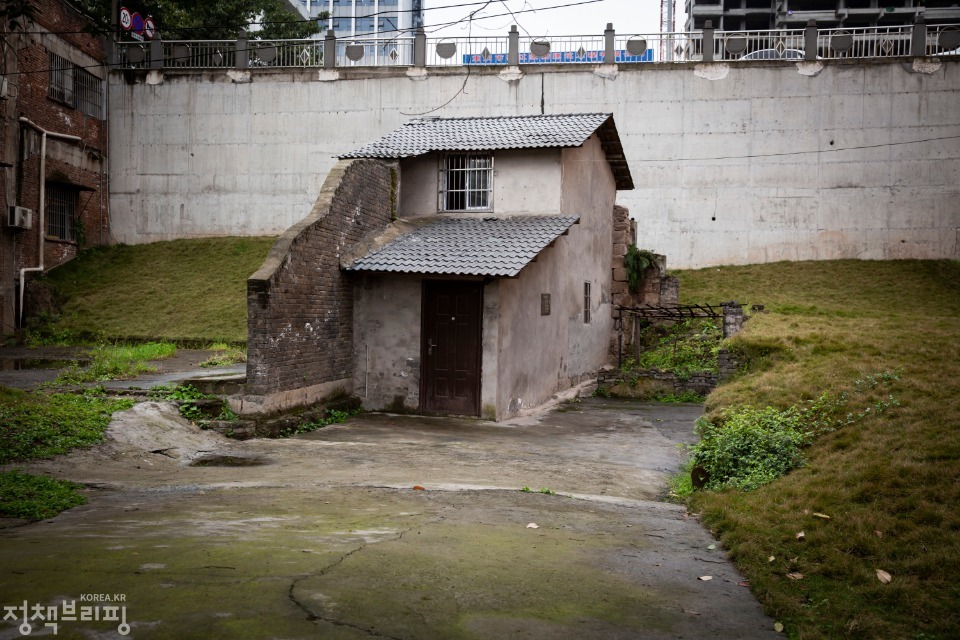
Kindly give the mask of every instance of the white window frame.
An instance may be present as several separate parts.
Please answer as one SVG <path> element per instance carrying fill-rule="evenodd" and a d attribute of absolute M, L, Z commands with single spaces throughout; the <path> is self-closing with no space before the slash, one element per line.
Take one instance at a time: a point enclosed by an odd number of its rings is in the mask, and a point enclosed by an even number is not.
<path fill-rule="evenodd" d="M 494 156 L 492 152 L 470 152 L 444 154 L 440 159 L 439 194 L 439 210 L 446 212 L 469 211 L 493 211 Z"/>

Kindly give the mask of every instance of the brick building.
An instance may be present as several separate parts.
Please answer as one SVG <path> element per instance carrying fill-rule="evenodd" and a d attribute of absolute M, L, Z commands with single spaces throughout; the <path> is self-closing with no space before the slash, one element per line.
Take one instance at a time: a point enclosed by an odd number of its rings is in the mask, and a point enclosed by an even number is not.
<path fill-rule="evenodd" d="M 74 6 L 62 0 L 33 0 L 30 15 L 19 17 L 13 29 L 7 19 L 0 27 L 0 188 L 3 218 L 0 247 L 0 333 L 11 333 L 19 323 L 19 284 L 22 276 L 28 283 L 30 278 L 74 257 L 80 247 L 108 242 L 108 190 L 105 37 L 89 30 L 94 24 Z"/>

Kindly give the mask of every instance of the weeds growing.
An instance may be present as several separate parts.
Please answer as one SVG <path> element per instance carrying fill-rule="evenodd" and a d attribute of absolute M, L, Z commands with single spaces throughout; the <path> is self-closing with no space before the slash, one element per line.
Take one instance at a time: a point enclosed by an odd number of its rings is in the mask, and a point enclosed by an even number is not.
<path fill-rule="evenodd" d="M 0 473 L 0 516 L 37 520 L 51 518 L 62 511 L 87 503 L 86 497 L 77 492 L 83 486 L 72 482 L 24 473 L 18 469 Z"/>
<path fill-rule="evenodd" d="M 180 415 L 204 429 L 210 420 L 232 421 L 237 419 L 236 414 L 230 409 L 229 405 L 218 396 L 201 392 L 191 384 L 170 386 L 164 385 L 152 388 L 148 394 L 151 399 L 172 401 L 177 405 Z M 216 411 L 220 411 L 216 415 L 208 414 L 202 406 L 213 400 L 219 401 Z"/>
<path fill-rule="evenodd" d="M 299 434 L 306 433 L 318 430 L 331 424 L 343 423 L 350 417 L 361 413 L 361 409 L 350 410 L 346 411 L 332 409 L 327 411 L 324 417 L 300 425 L 294 428 L 284 430 L 279 433 L 279 437 L 288 437 Z"/>
<path fill-rule="evenodd" d="M 224 343 L 213 343 L 207 349 L 219 352 L 200 363 L 200 367 L 206 368 L 230 366 L 234 364 L 246 362 L 246 350 L 238 347 L 232 347 Z"/>
<path fill-rule="evenodd" d="M 148 365 L 147 361 L 159 360 L 171 357 L 176 354 L 176 345 L 166 342 L 151 342 L 149 343 L 132 345 L 118 344 L 102 344 L 94 348 L 90 353 L 91 359 L 88 365 L 75 364 L 68 367 L 54 380 L 53 386 L 73 385 L 89 382 L 99 382 L 114 379 L 134 378 L 141 373 L 157 371 L 155 367 Z"/>
<path fill-rule="evenodd" d="M 82 394 L 46 394 L 38 392 L 31 393 L 0 387 L 0 464 L 32 458 L 44 458 L 64 453 L 75 447 L 89 446 L 100 442 L 114 412 L 129 408 L 134 404 L 131 400 L 106 398 L 101 390 L 88 390 Z"/>

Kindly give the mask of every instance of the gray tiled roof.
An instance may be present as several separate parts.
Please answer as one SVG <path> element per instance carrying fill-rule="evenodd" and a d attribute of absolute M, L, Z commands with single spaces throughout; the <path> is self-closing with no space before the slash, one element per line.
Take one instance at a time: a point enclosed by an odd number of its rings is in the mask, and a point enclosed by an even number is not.
<path fill-rule="evenodd" d="M 594 132 L 598 134 L 616 180 L 618 189 L 633 189 L 633 183 L 612 114 L 608 113 L 570 114 L 459 118 L 422 118 L 410 120 L 398 129 L 351 152 L 340 155 L 341 159 L 362 158 L 399 159 L 417 156 L 432 152 L 455 151 L 486 151 L 527 148 L 564 148 L 581 146 Z"/>
<path fill-rule="evenodd" d="M 461 118 L 422 118 L 409 121 L 393 132 L 352 152 L 339 156 L 343 158 L 407 158 L 434 151 L 472 151 L 504 149 L 574 147 L 579 146 L 610 117 L 609 113 Z"/>
<path fill-rule="evenodd" d="M 345 270 L 435 274 L 490 276 L 514 276 L 556 238 L 566 232 L 580 218 L 572 216 L 516 216 L 508 218 L 440 218 L 402 236 L 346 266 Z"/>

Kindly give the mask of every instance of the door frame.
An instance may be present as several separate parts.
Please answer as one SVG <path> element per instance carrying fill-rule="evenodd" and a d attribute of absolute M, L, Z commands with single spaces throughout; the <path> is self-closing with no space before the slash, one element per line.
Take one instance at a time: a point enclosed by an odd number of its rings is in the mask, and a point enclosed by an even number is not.
<path fill-rule="evenodd" d="M 483 310 L 484 290 L 486 281 L 478 279 L 474 280 L 432 278 L 434 279 L 423 279 L 421 283 L 421 317 L 420 354 L 419 409 L 422 413 L 440 415 L 467 415 L 479 417 L 481 413 L 482 399 L 481 395 L 482 387 L 483 325 Z M 428 409 L 427 394 L 428 390 L 427 373 L 428 357 L 427 353 L 429 336 L 427 328 L 428 308 L 428 290 L 438 285 L 450 286 L 459 284 L 476 290 L 477 296 L 477 322 L 475 338 L 476 349 L 473 355 L 476 373 L 475 388 L 475 405 L 469 413 L 450 414 L 434 409 Z"/>

